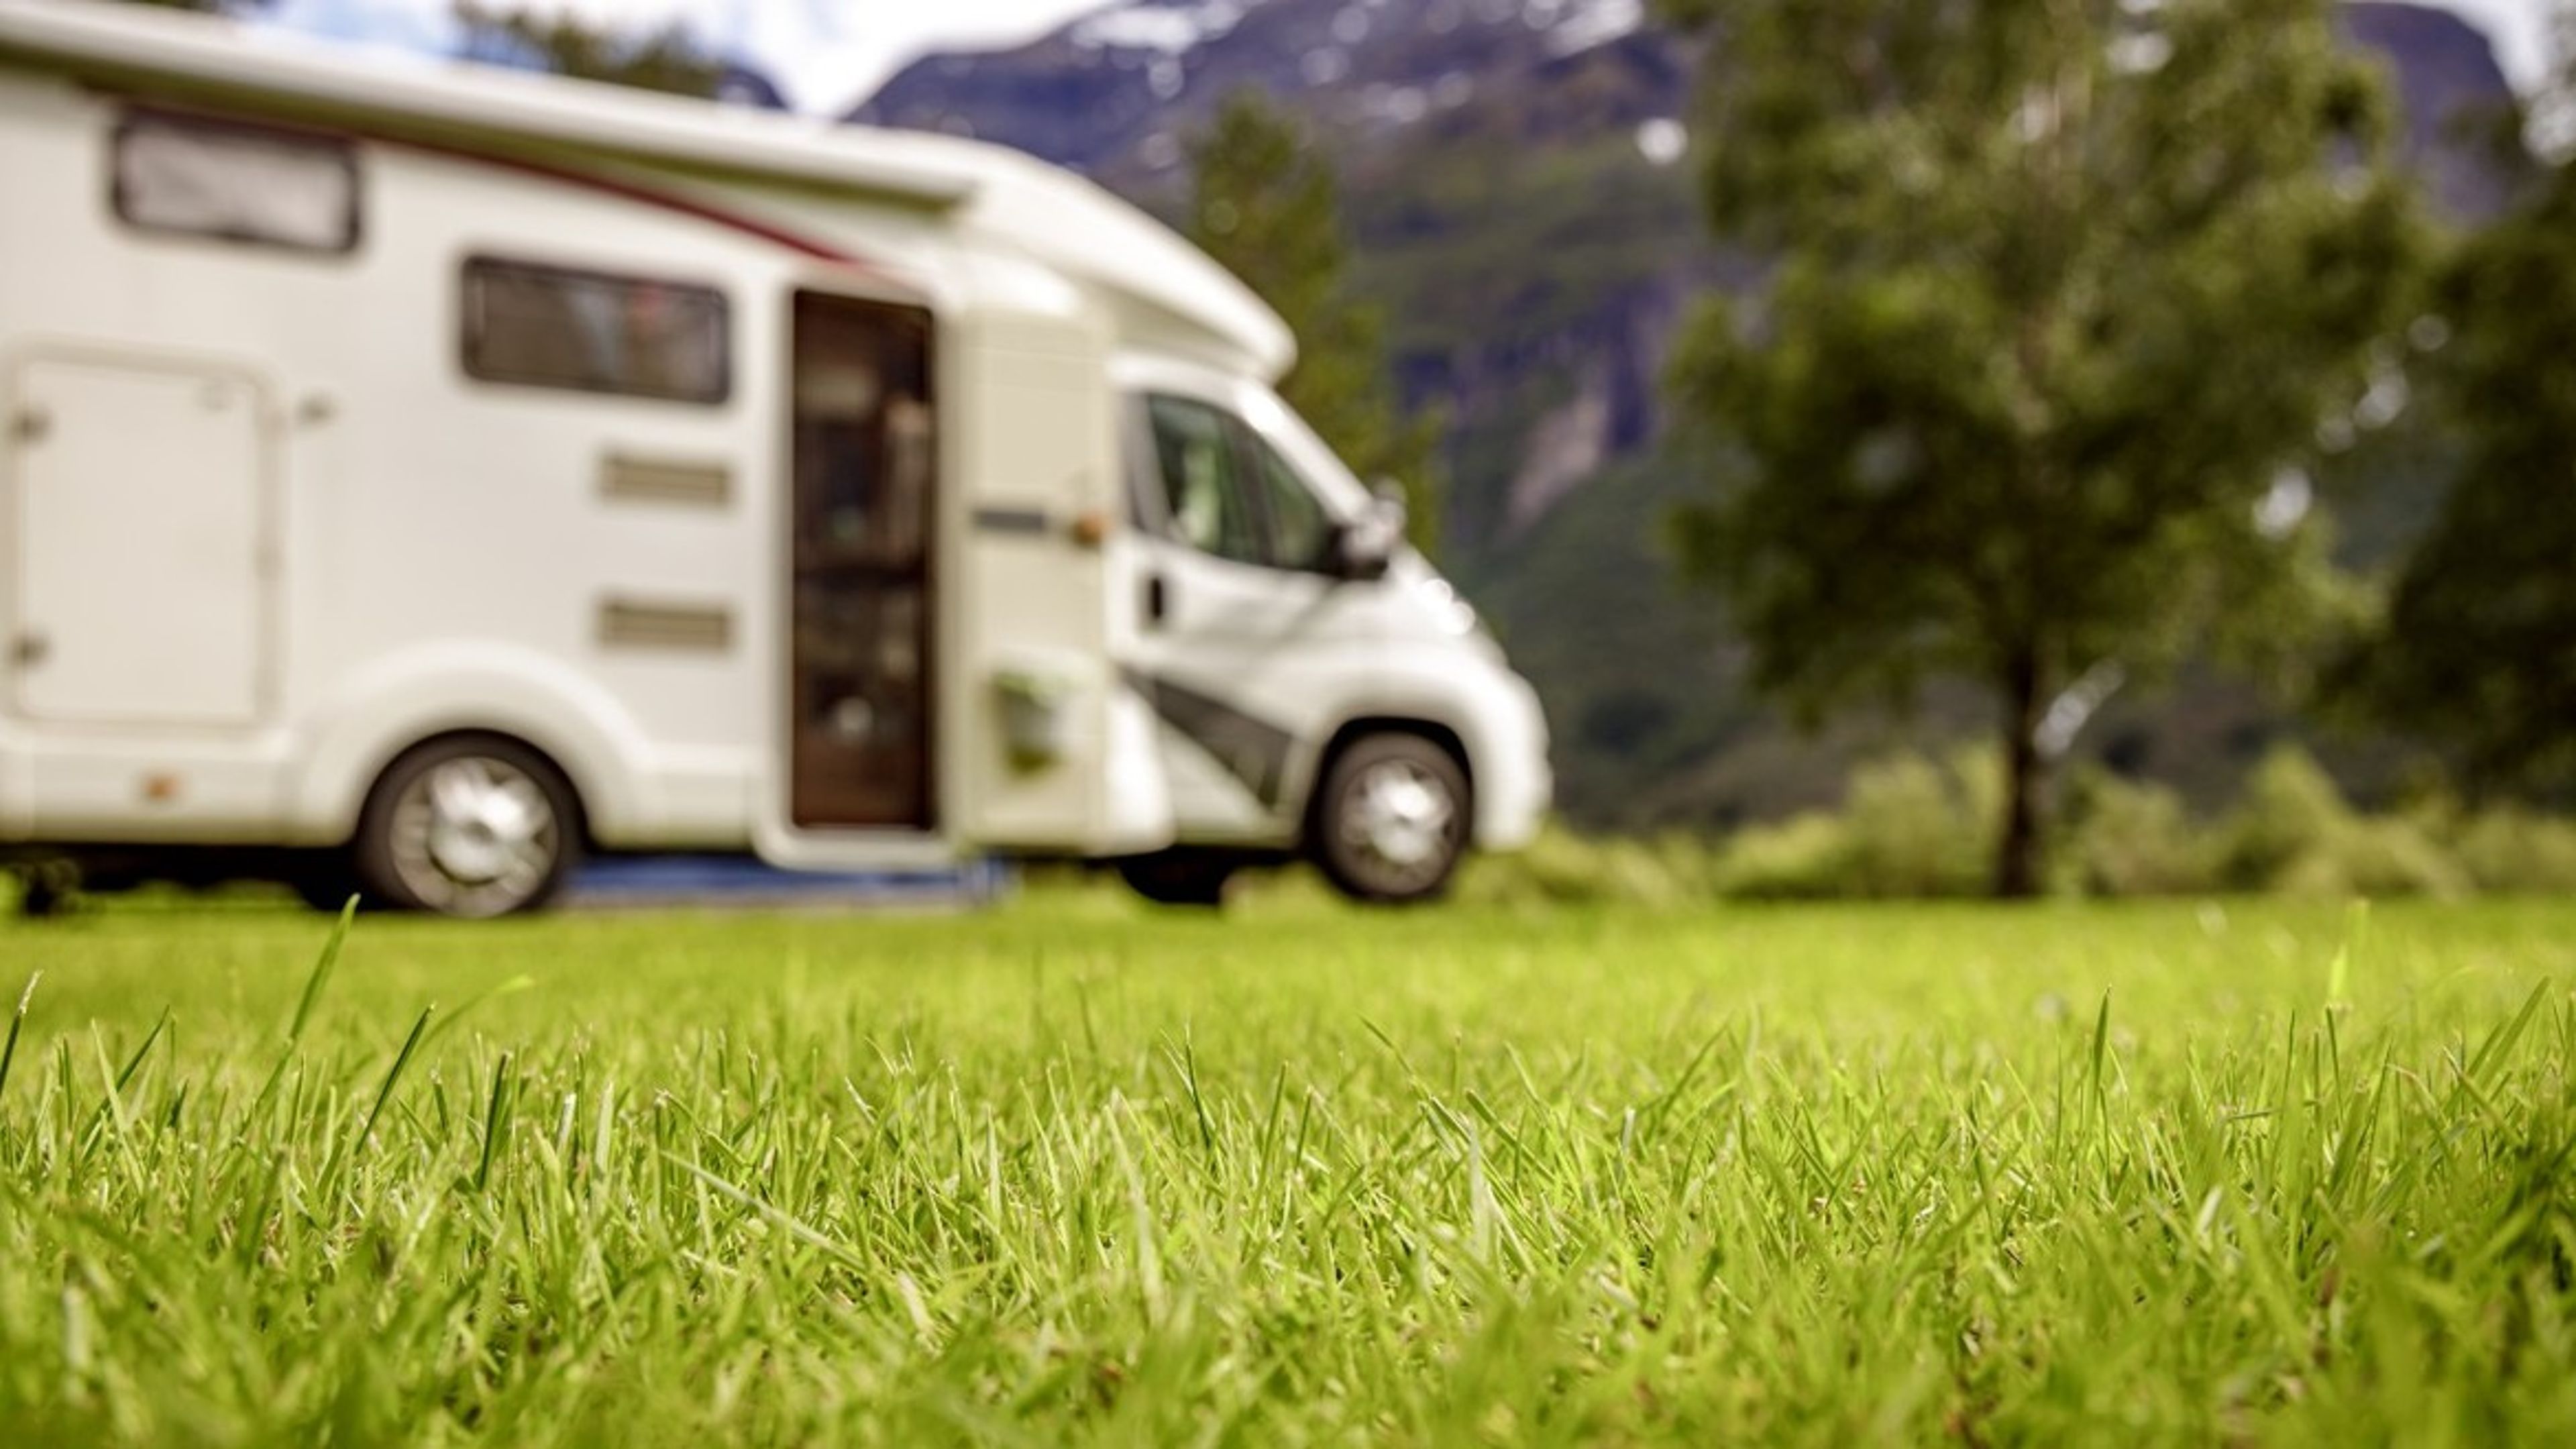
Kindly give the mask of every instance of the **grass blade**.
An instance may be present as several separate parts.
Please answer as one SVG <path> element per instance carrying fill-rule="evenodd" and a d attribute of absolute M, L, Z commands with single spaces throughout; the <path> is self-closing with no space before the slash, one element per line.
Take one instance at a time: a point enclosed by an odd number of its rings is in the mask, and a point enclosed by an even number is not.
<path fill-rule="evenodd" d="M 404 1042 L 381 1085 L 352 1149 L 352 1154 L 363 1151 L 377 1122 L 428 1027 L 436 1009 L 433 1005 L 423 1010 Z"/>
<path fill-rule="evenodd" d="M 4 1046 L 0 1046 L 0 1092 L 4 1094 L 25 1020 L 29 1010 L 33 993 L 42 976 L 41 970 L 31 973 L 18 999 Z"/>
<path fill-rule="evenodd" d="M 353 894 L 344 904 L 320 956 L 304 987 L 287 1035 L 290 1044 L 300 1041 L 320 996 L 332 975 L 351 927 L 359 899 Z"/>

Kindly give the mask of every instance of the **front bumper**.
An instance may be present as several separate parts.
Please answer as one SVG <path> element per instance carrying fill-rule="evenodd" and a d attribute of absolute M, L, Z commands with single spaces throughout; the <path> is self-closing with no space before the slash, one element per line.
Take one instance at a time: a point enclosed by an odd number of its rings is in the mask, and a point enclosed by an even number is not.
<path fill-rule="evenodd" d="M 1485 753 L 1477 772 L 1476 845 L 1487 851 L 1511 851 L 1527 846 L 1536 836 L 1552 804 L 1554 781 L 1548 753 L 1549 737 L 1544 713 L 1535 691 L 1525 680 L 1505 669 L 1501 703 L 1490 712 Z"/>

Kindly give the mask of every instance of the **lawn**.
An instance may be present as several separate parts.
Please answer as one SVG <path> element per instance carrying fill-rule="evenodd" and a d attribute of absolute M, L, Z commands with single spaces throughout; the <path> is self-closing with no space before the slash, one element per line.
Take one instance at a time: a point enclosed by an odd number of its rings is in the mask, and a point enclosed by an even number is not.
<path fill-rule="evenodd" d="M 0 1086 L 0 1440 L 46 1443 L 1801 1442 L 2576 1442 L 2575 902 L 2379 907 L 2279 904 L 1365 915 L 1285 892 L 1223 921 L 1145 914 L 1107 896 L 1064 891 L 966 917 L 592 915 L 478 927 L 364 917 L 326 972 L 322 918 L 261 909 L 131 909 L 0 930 L 0 1010 L 41 969 Z"/>

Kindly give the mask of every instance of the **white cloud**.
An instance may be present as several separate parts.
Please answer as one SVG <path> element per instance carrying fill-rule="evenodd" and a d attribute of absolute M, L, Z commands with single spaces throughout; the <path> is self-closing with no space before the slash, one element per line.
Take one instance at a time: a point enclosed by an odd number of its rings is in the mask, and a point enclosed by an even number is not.
<path fill-rule="evenodd" d="M 839 111 L 859 101 L 909 59 L 931 49 L 987 47 L 1025 41 L 1083 14 L 1128 7 L 1097 0 L 527 0 L 533 9 L 569 10 L 590 20 L 652 26 L 683 18 L 705 36 L 739 50 L 776 79 L 800 110 Z M 275 15 L 280 24 L 344 38 L 369 39 L 416 48 L 437 45 L 449 32 L 449 0 L 282 0 Z M 2509 76 L 2526 90 L 2544 79 L 2547 62 L 2546 16 L 2551 0 L 2441 0 L 2492 35 Z M 1642 8 L 1633 0 L 1593 0 L 1570 10 L 1606 30 L 1612 20 L 1633 24 Z"/>
<path fill-rule="evenodd" d="M 2553 0 L 2437 0 L 2486 32 L 2494 44 L 2508 77 L 2518 89 L 2529 92 L 2546 80 L 2549 66 L 2548 14 Z"/>
<path fill-rule="evenodd" d="M 591 21 L 647 28 L 683 19 L 702 35 L 739 52 L 777 81 L 795 105 L 807 111 L 840 111 L 858 102 L 904 63 L 929 49 L 1005 45 L 1031 39 L 1086 11 L 1104 8 L 1097 0 L 726 0 L 523 0 L 524 9 L 570 12 Z M 281 0 L 271 17 L 281 25 L 328 36 L 415 48 L 438 48 L 452 33 L 450 0 Z"/>

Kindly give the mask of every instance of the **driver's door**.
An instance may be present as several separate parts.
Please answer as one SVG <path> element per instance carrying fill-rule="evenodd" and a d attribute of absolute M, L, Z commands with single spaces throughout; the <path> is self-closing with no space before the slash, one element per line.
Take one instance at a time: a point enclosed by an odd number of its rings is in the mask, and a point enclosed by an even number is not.
<path fill-rule="evenodd" d="M 1179 836 L 1186 841 L 1277 842 L 1298 823 L 1297 775 L 1342 716 L 1342 702 L 1368 687 L 1375 664 L 1367 613 L 1351 606 L 1350 586 L 1329 571 L 1337 519 L 1275 447 L 1219 399 L 1163 390 L 1135 395 L 1127 408 L 1142 588 L 1135 683 L 1154 707 Z"/>

